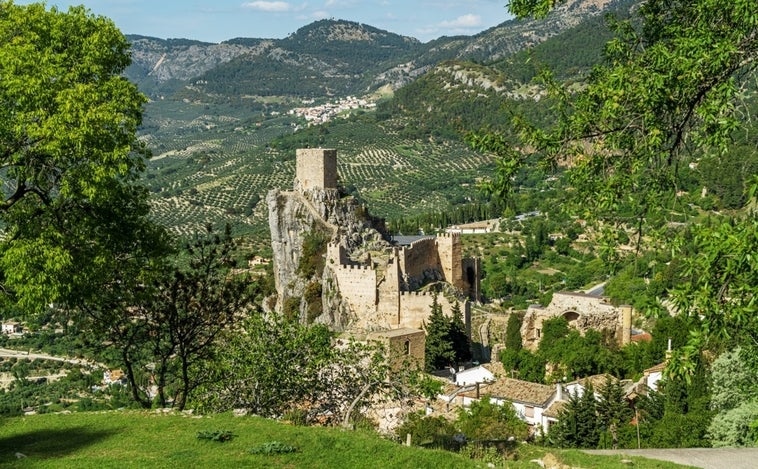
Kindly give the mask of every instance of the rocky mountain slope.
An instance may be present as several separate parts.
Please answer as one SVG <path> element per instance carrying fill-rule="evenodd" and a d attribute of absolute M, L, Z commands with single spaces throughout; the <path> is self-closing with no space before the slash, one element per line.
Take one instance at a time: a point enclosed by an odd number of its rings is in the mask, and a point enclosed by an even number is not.
<path fill-rule="evenodd" d="M 509 21 L 474 36 L 445 37 L 423 44 L 417 40 L 354 22 L 339 20 L 321 20 L 304 27 L 284 39 L 268 39 L 240 38 L 214 44 L 184 39 L 165 40 L 140 36 L 129 36 L 133 46 L 133 64 L 127 71 L 127 76 L 153 97 L 170 95 L 191 85 L 192 94 L 210 96 L 243 95 L 317 97 L 362 94 L 388 84 L 396 88 L 408 83 L 442 60 L 461 59 L 485 62 L 495 61 L 543 41 L 591 17 L 602 14 L 629 0 L 568 0 L 545 20 Z"/>

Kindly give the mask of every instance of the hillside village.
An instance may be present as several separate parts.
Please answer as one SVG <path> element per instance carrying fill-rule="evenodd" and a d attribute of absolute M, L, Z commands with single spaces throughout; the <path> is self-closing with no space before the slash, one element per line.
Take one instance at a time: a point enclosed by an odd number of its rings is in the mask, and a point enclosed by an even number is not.
<path fill-rule="evenodd" d="M 346 112 L 359 109 L 368 110 L 376 108 L 376 103 L 368 101 L 366 98 L 359 98 L 352 96 L 337 99 L 331 102 L 309 107 L 297 107 L 288 111 L 288 114 L 296 116 L 305 119 L 309 125 L 316 125 L 325 123 L 330 121 L 337 116 Z M 311 105 L 313 100 L 309 100 Z M 304 102 L 303 104 L 309 104 Z"/>

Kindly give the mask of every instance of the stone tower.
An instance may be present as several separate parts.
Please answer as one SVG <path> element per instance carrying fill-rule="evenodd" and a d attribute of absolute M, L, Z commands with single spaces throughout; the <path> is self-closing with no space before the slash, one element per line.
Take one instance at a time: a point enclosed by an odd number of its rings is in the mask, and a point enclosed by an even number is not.
<path fill-rule="evenodd" d="M 308 149 L 297 149 L 296 154 L 296 187 L 302 191 L 316 189 L 337 189 L 337 153 L 335 149 L 310 148 Z"/>

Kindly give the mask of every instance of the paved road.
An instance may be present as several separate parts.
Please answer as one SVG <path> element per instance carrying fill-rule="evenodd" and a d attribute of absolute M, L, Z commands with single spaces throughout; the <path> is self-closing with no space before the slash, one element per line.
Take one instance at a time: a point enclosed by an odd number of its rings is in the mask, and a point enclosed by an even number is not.
<path fill-rule="evenodd" d="M 663 460 L 705 469 L 758 469 L 758 448 L 688 448 L 686 449 L 638 449 L 620 450 L 587 450 L 586 453 L 601 455 L 623 454 L 629 456 L 642 456 L 650 459 Z"/>
<path fill-rule="evenodd" d="M 93 367 L 97 366 L 107 370 L 107 366 L 103 364 L 94 362 L 86 359 L 72 358 L 48 355 L 48 354 L 32 352 L 28 352 L 11 349 L 0 348 L 0 357 L 9 357 L 22 358 L 32 360 L 37 359 L 57 361 Z"/>
<path fill-rule="evenodd" d="M 605 287 L 607 282 L 602 282 L 602 283 L 595 285 L 584 291 L 584 293 L 591 295 L 598 296 L 603 296 Z"/>

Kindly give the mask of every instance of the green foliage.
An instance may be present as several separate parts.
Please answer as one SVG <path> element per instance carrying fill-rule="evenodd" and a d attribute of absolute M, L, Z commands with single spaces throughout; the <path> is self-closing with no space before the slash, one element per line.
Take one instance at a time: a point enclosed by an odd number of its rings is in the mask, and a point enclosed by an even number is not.
<path fill-rule="evenodd" d="M 711 369 L 712 388 L 711 399 L 711 407 L 717 411 L 724 411 L 735 408 L 746 402 L 758 399 L 758 371 L 751 362 L 748 350 L 738 349 L 721 354 L 713 363 Z"/>
<path fill-rule="evenodd" d="M 297 448 L 293 446 L 282 443 L 278 441 L 271 441 L 250 449 L 249 452 L 252 454 L 264 454 L 268 455 L 273 454 L 283 454 L 296 452 Z"/>
<path fill-rule="evenodd" d="M 120 365 L 124 368 L 134 400 L 147 408 L 155 404 L 165 407 L 170 404 L 182 410 L 191 395 L 204 378 L 205 364 L 214 360 L 213 346 L 220 333 L 235 324 L 256 294 L 257 284 L 240 275 L 231 275 L 230 271 L 235 265 L 236 244 L 228 227 L 223 235 L 216 234 L 209 225 L 205 232 L 188 241 L 173 265 L 158 262 L 148 265 L 125 263 L 116 273 L 124 276 L 121 281 L 103 286 L 98 292 L 97 301 L 82 301 L 69 311 L 61 311 L 61 321 L 69 320 L 67 314 L 72 315 L 76 325 L 98 337 L 98 343 L 107 340 L 109 346 L 118 353 Z M 157 390 L 157 397 L 147 387 L 149 380 L 153 380 Z"/>
<path fill-rule="evenodd" d="M 569 393 L 567 402 L 559 413 L 558 422 L 551 427 L 548 437 L 556 446 L 567 448 L 596 448 L 600 440 L 600 430 L 598 424 L 596 405 L 597 404 L 591 384 L 586 386 L 582 394 L 576 393 Z"/>
<path fill-rule="evenodd" d="M 305 423 L 319 423 L 349 425 L 358 409 L 385 399 L 400 399 L 417 394 L 418 375 L 410 366 L 392 372 L 381 347 L 341 339 L 334 345 L 331 331 L 322 324 L 307 325 L 282 318 L 274 314 L 262 315 L 254 314 L 243 323 L 241 331 L 230 331 L 216 349 L 217 358 L 213 365 L 206 367 L 206 378 L 196 400 L 197 405 L 204 411 L 219 412 L 241 408 L 259 416 L 279 418 L 298 409 L 298 419 Z"/>
<path fill-rule="evenodd" d="M 202 388 L 198 403 L 203 409 L 214 411 L 225 411 L 237 408 L 245 408 L 255 414 L 268 417 L 279 417 L 298 403 L 306 401 L 311 396 L 317 394 L 323 386 L 319 380 L 319 371 L 333 360 L 330 331 L 323 325 L 304 326 L 295 321 L 290 321 L 275 317 L 267 318 L 256 314 L 248 318 L 243 324 L 243 333 L 230 333 L 219 346 L 218 357 L 214 365 L 208 369 L 209 379 Z"/>
<path fill-rule="evenodd" d="M 49 303 L 65 303 L 97 290 L 92 284 L 110 276 L 113 266 L 151 250 L 141 238 L 156 229 L 147 223 L 146 192 L 134 184 L 145 167 L 146 149 L 136 138 L 136 130 L 142 120 L 142 107 L 146 98 L 120 74 L 129 63 L 128 42 L 110 20 L 92 15 L 82 7 L 70 8 L 66 13 L 55 9 L 47 10 L 44 4 L 17 5 L 3 1 L 0 5 L 0 67 L 4 72 L 0 93 L 0 164 L 4 189 L 0 209 L 0 218 L 6 235 L 0 249 L 3 288 L 29 312 Z"/>
<path fill-rule="evenodd" d="M 307 304 L 306 317 L 307 324 L 315 321 L 315 319 L 323 313 L 323 304 L 321 300 L 322 290 L 321 282 L 311 282 L 306 287 L 304 294 L 304 298 Z"/>
<path fill-rule="evenodd" d="M 611 434 L 613 450 L 618 447 L 619 439 L 619 432 L 621 428 L 628 425 L 632 417 L 631 411 L 625 398 L 625 394 L 620 382 L 609 375 L 606 375 L 606 381 L 598 390 L 599 395 L 596 403 L 597 419 L 600 428 Z"/>
<path fill-rule="evenodd" d="M 712 384 L 711 407 L 717 412 L 708 428 L 708 434 L 711 444 L 715 447 L 728 446 L 758 446 L 758 434 L 755 422 L 758 422 L 758 372 L 755 367 L 754 355 L 750 349 L 738 348 L 732 351 L 724 353 L 715 360 L 712 366 Z"/>
<path fill-rule="evenodd" d="M 731 409 L 718 413 L 713 419 L 708 428 L 708 436 L 713 447 L 758 447 L 758 400 L 753 400 L 744 402 Z"/>
<path fill-rule="evenodd" d="M 219 442 L 223 442 L 230 441 L 235 436 L 233 432 L 226 430 L 217 430 L 213 431 L 201 431 L 197 433 L 197 438 L 201 440 L 206 440 Z"/>
<path fill-rule="evenodd" d="M 472 403 L 468 409 L 460 409 L 456 424 L 459 431 L 465 435 L 468 440 L 506 440 L 511 437 L 520 441 L 526 438 L 528 431 L 526 423 L 519 419 L 512 404 L 499 405 L 490 401 L 486 395 L 483 399 Z"/>
<path fill-rule="evenodd" d="M 395 431 L 395 435 L 399 441 L 404 442 L 406 438 L 407 434 L 411 433 L 411 445 L 436 448 L 447 448 L 451 446 L 452 442 L 452 438 L 456 431 L 455 424 L 443 416 L 424 416 L 418 413 L 411 413 L 402 424 Z"/>
<path fill-rule="evenodd" d="M 509 315 L 507 325 L 505 341 L 505 347 L 509 350 L 518 351 L 522 349 L 521 325 L 522 327 L 523 316 L 514 312 Z"/>
<path fill-rule="evenodd" d="M 462 318 L 459 304 L 455 304 L 450 319 L 444 316 L 435 294 L 431 308 L 431 313 L 425 326 L 426 334 L 427 332 L 425 351 L 425 364 L 427 371 L 438 370 L 471 359 L 471 347 Z"/>
<path fill-rule="evenodd" d="M 699 319 L 699 326 L 682 355 L 685 373 L 693 368 L 686 365 L 688 357 L 702 347 L 717 347 L 723 343 L 732 346 L 743 344 L 755 344 L 758 339 L 758 284 L 755 280 L 758 269 L 758 257 L 754 255 L 758 250 L 758 212 L 750 208 L 743 217 L 720 221 L 714 224 L 702 225 L 693 228 L 694 237 L 691 250 L 695 255 L 686 256 L 683 260 L 683 275 L 685 279 L 672 293 L 673 300 L 680 310 Z M 752 186 L 751 201 L 758 201 L 758 183 Z M 682 239 L 678 250 L 684 250 L 685 246 Z"/>
<path fill-rule="evenodd" d="M 326 248 L 329 241 L 329 235 L 321 230 L 315 229 L 309 231 L 304 237 L 300 262 L 297 269 L 297 273 L 305 278 L 309 278 L 315 275 L 320 275 L 324 268 Z"/>

